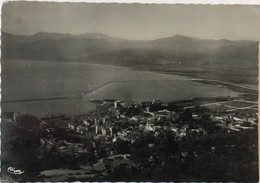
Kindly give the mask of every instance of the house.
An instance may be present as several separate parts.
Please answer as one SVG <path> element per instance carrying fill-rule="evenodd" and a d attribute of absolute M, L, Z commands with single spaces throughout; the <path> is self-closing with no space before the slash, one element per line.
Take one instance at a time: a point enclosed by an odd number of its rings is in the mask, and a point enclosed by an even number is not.
<path fill-rule="evenodd" d="M 54 147 L 55 145 L 55 140 L 53 138 L 49 139 L 41 138 L 40 141 L 41 146 L 46 148 L 47 152 L 48 151 Z"/>
<path fill-rule="evenodd" d="M 101 127 L 98 125 L 95 126 L 95 131 L 96 135 L 100 133 L 101 133 Z"/>
<path fill-rule="evenodd" d="M 105 127 L 103 126 L 101 126 L 101 131 L 102 135 L 107 135 L 107 132 Z"/>
<path fill-rule="evenodd" d="M 158 120 L 165 119 L 163 120 L 168 119 L 172 119 L 172 118 L 175 113 L 176 112 L 166 110 L 165 108 L 164 110 L 160 110 L 156 113 L 155 118 Z"/>
<path fill-rule="evenodd" d="M 81 134 L 87 133 L 85 132 L 87 131 L 86 127 L 82 126 L 84 125 L 80 125 L 76 127 L 76 132 L 80 133 Z"/>
<path fill-rule="evenodd" d="M 157 105 L 162 104 L 162 101 L 158 99 L 156 99 L 152 101 L 152 104 L 156 104 Z"/>
<path fill-rule="evenodd" d="M 73 122 L 69 122 L 68 124 L 68 128 L 72 129 L 70 130 L 75 130 L 75 124 L 74 126 Z"/>
<path fill-rule="evenodd" d="M 137 116 L 132 116 L 130 119 L 130 120 L 135 121 L 139 120 L 138 119 Z"/>
<path fill-rule="evenodd" d="M 180 130 L 186 132 L 188 130 L 189 126 L 190 125 L 186 124 L 185 125 L 184 124 Z"/>
<path fill-rule="evenodd" d="M 254 129 L 254 127 L 242 126 L 240 124 L 236 124 L 235 126 L 234 124 L 234 127 L 240 129 L 245 129 L 243 130 L 248 129 Z"/>
<path fill-rule="evenodd" d="M 119 137 L 122 139 L 126 139 L 127 135 L 127 131 L 125 130 L 121 130 L 123 131 L 120 131 L 116 134 L 118 134 L 118 138 Z"/>
<path fill-rule="evenodd" d="M 237 121 L 241 121 L 243 120 L 237 117 L 233 117 L 234 120 Z"/>
<path fill-rule="evenodd" d="M 77 122 L 68 122 L 68 127 L 72 130 L 76 130 L 77 126 L 81 125 L 81 122 L 75 121 Z"/>
<path fill-rule="evenodd" d="M 98 120 L 97 118 L 94 118 L 94 125 L 97 126 L 99 125 Z"/>
<path fill-rule="evenodd" d="M 44 120 L 42 120 L 40 124 L 40 127 L 42 130 L 46 128 L 47 126 L 47 122 Z"/>
<path fill-rule="evenodd" d="M 151 131 L 155 131 L 154 127 L 150 124 L 148 124 L 145 126 L 145 130 Z"/>
<path fill-rule="evenodd" d="M 178 132 L 178 128 L 174 127 L 171 127 L 171 131 L 178 133 L 176 132 Z"/>
<path fill-rule="evenodd" d="M 195 119 L 199 119 L 199 116 L 196 114 L 192 114 L 192 118 Z"/>
<path fill-rule="evenodd" d="M 121 118 L 119 119 L 122 119 L 126 118 L 126 116 L 122 114 L 121 113 L 119 117 Z"/>
<path fill-rule="evenodd" d="M 114 103 L 114 107 L 115 109 L 119 107 L 120 101 L 118 100 L 117 99 Z"/>
<path fill-rule="evenodd" d="M 82 123 L 87 126 L 91 125 L 90 124 L 87 120 L 83 120 Z"/>
<path fill-rule="evenodd" d="M 154 147 L 154 143 L 149 143 L 148 146 L 150 148 Z"/>
<path fill-rule="evenodd" d="M 248 122 L 252 124 L 253 125 L 257 125 L 256 120 L 255 118 L 248 118 Z"/>
<path fill-rule="evenodd" d="M 2 112 L 1 117 L 1 119 L 6 121 L 7 122 L 16 123 L 17 117 L 21 115 L 19 112 Z"/>
<path fill-rule="evenodd" d="M 213 115 L 209 118 L 214 121 L 219 121 L 223 120 L 223 117 L 219 116 L 213 116 Z"/>
<path fill-rule="evenodd" d="M 145 129 L 145 125 L 141 124 L 138 126 L 138 130 L 141 131 L 143 131 Z"/>
<path fill-rule="evenodd" d="M 151 131 L 155 131 L 154 125 L 153 121 L 147 120 L 146 127 L 145 125 L 145 130 Z"/>
<path fill-rule="evenodd" d="M 120 105 L 125 108 L 129 108 L 135 105 L 130 101 L 123 101 L 125 102 L 120 102 Z M 135 107 L 137 107 L 136 105 Z"/>
<path fill-rule="evenodd" d="M 112 136 L 117 132 L 117 131 L 115 127 L 109 127 L 111 137 Z"/>

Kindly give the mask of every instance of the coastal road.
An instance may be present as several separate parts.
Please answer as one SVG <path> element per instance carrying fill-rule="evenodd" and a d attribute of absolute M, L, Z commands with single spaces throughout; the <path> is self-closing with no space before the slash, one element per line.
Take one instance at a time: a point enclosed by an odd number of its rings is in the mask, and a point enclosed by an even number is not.
<path fill-rule="evenodd" d="M 218 105 L 223 104 L 223 106 L 230 108 L 232 109 L 226 110 L 228 112 L 235 111 L 241 109 L 249 109 L 253 108 L 258 107 L 258 103 L 255 101 L 238 100 L 237 99 L 235 100 L 230 100 L 218 102 L 209 103 L 198 105 L 191 106 L 185 107 L 183 108 L 186 109 L 197 107 L 199 106 L 200 107 L 204 107 L 212 105 Z M 238 102 L 251 103 L 256 105 L 252 105 L 244 107 L 238 107 L 227 105 L 224 104 L 228 102 Z"/>

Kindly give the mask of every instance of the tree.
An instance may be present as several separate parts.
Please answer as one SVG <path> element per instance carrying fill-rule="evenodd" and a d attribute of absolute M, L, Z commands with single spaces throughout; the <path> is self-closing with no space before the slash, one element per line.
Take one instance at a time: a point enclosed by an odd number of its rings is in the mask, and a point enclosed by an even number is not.
<path fill-rule="evenodd" d="M 116 153 L 121 154 L 126 154 L 130 153 L 131 148 L 130 147 L 130 142 L 125 140 L 123 140 L 119 138 L 116 142 L 115 145 L 115 147 Z"/>
<path fill-rule="evenodd" d="M 84 146 L 86 149 L 87 150 L 85 154 L 87 160 L 91 166 L 93 172 L 94 168 L 94 166 L 93 168 L 95 161 L 96 163 L 97 158 L 97 154 L 95 148 L 95 144 L 93 140 L 88 140 L 90 141 L 85 141 L 84 144 Z"/>
<path fill-rule="evenodd" d="M 31 115 L 25 114 L 26 115 L 19 116 L 17 119 L 17 126 L 20 127 L 24 128 L 29 129 L 39 128 L 40 122 L 40 120 L 36 117 Z"/>

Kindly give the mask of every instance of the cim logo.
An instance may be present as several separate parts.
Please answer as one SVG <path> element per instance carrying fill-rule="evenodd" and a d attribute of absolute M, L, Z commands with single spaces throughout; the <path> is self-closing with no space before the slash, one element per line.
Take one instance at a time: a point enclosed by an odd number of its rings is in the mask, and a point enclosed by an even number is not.
<path fill-rule="evenodd" d="M 12 174 L 19 175 L 23 174 L 25 172 L 21 170 L 17 170 L 13 167 L 8 167 L 7 171 Z"/>

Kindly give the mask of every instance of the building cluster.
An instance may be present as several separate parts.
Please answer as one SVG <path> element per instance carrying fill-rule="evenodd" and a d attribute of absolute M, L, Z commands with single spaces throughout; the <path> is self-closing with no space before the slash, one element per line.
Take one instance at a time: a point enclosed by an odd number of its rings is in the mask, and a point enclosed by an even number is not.
<path fill-rule="evenodd" d="M 198 133 L 203 134 L 207 133 L 201 128 L 195 125 L 191 130 L 189 124 L 184 123 L 180 125 L 175 123 L 176 119 L 179 118 L 178 112 L 168 107 L 168 103 L 164 103 L 158 100 L 155 100 L 151 102 L 144 102 L 140 104 L 135 103 L 131 101 L 122 101 L 116 100 L 112 101 L 99 102 L 96 110 L 83 117 L 72 119 L 68 122 L 68 127 L 70 130 L 83 135 L 86 135 L 90 133 L 95 134 L 95 137 L 98 138 L 104 136 L 108 136 L 112 137 L 112 141 L 115 142 L 119 139 L 124 140 L 130 140 L 132 143 L 134 140 L 134 135 L 138 133 L 154 132 L 154 136 L 156 136 L 160 133 L 165 131 L 169 131 L 175 133 L 176 137 L 182 138 L 188 134 L 186 133 Z M 196 114 L 192 114 L 192 118 L 197 120 L 201 117 Z"/>
<path fill-rule="evenodd" d="M 219 114 L 213 115 L 210 117 L 212 121 L 218 122 L 216 123 L 216 127 L 217 126 L 228 129 L 233 131 L 237 131 L 249 129 L 254 129 L 257 125 L 257 116 L 250 116 L 244 115 L 240 113 L 221 113 L 223 114 Z"/>
<path fill-rule="evenodd" d="M 119 138 L 123 140 L 127 140 L 136 133 L 145 132 L 154 132 L 155 136 L 164 131 L 170 131 L 176 134 L 176 137 L 182 138 L 188 134 L 186 133 L 196 133 L 205 134 L 206 132 L 198 125 L 190 125 L 189 120 L 199 121 L 204 117 L 202 116 L 207 114 L 204 110 L 190 111 L 190 119 L 185 119 L 187 114 L 184 114 L 184 119 L 179 119 L 183 111 L 170 106 L 170 103 L 166 103 L 159 100 L 155 100 L 148 102 L 137 103 L 132 101 L 108 100 L 97 100 L 96 110 L 92 111 L 85 115 L 69 117 L 63 116 L 51 116 L 46 118 L 42 118 L 40 126 L 42 130 L 46 131 L 48 134 L 52 134 L 58 128 L 66 129 L 73 133 L 89 136 L 93 136 L 97 138 L 104 136 L 108 136 L 112 137 L 114 143 Z M 208 115 L 210 115 L 210 120 L 216 123 L 216 126 L 228 129 L 228 130 L 237 131 L 249 129 L 254 129 L 257 125 L 257 114 L 253 115 L 231 112 L 209 111 Z M 16 112 L 10 113 L 2 113 L 2 120 L 8 122 L 15 123 L 20 114 Z"/>
<path fill-rule="evenodd" d="M 257 128 L 257 114 L 253 115 L 231 112 L 226 112 L 212 111 L 206 112 L 200 109 L 192 110 L 187 113 L 187 110 L 180 108 L 178 109 L 170 105 L 170 103 L 166 103 L 156 100 L 149 102 L 136 103 L 132 101 L 106 100 L 98 101 L 96 110 L 92 111 L 87 114 L 72 117 L 60 116 L 52 116 L 41 119 L 40 127 L 46 135 L 41 139 L 41 146 L 48 150 L 54 147 L 62 154 L 72 154 L 71 149 L 76 149 L 77 153 L 85 153 L 82 144 L 71 143 L 61 138 L 55 138 L 60 135 L 59 129 L 62 129 L 66 133 L 65 136 L 71 135 L 84 138 L 93 137 L 97 139 L 104 138 L 106 143 L 114 143 L 121 139 L 132 143 L 136 140 L 135 137 L 142 133 L 147 133 L 151 132 L 156 138 L 160 133 L 169 132 L 175 134 L 176 139 L 181 139 L 191 135 L 194 139 L 207 134 L 205 130 L 199 123 L 207 114 L 211 122 L 213 122 L 219 127 L 227 129 L 229 131 L 239 131 Z M 20 113 L 2 113 L 2 120 L 11 123 L 15 123 Z"/>
<path fill-rule="evenodd" d="M 73 117 L 66 121 L 68 129 L 72 132 L 82 135 L 90 135 L 99 138 L 107 136 L 111 137 L 112 142 L 116 142 L 118 139 L 134 141 L 134 135 L 138 133 L 153 132 L 154 136 L 157 136 L 160 132 L 167 131 L 174 133 L 177 138 L 182 138 L 189 134 L 206 134 L 206 132 L 200 125 L 190 125 L 189 121 L 181 121 L 177 122 L 181 112 L 170 108 L 168 103 L 166 103 L 156 100 L 150 102 L 136 103 L 132 101 L 105 100 L 103 101 L 98 101 L 96 110 L 82 116 Z M 257 124 L 257 117 L 252 115 L 248 116 L 241 114 L 216 112 L 214 113 L 210 112 L 210 119 L 218 126 L 229 130 L 238 131 L 248 129 L 253 129 Z M 191 119 L 195 120 L 201 120 L 205 112 L 197 111 L 191 111 Z"/>

